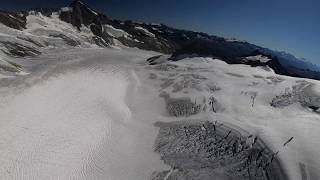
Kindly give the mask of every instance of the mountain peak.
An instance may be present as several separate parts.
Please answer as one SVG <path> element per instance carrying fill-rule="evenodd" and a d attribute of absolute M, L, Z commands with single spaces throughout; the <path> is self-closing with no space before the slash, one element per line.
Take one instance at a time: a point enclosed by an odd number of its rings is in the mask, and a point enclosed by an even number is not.
<path fill-rule="evenodd" d="M 75 0 L 69 5 L 72 9 L 72 11 L 70 12 L 63 12 L 60 14 L 60 18 L 65 21 L 70 23 L 75 26 L 76 26 L 79 30 L 82 25 L 89 26 L 93 24 L 95 24 L 99 26 L 101 25 L 99 17 L 99 14 L 83 3 L 83 2 L 79 0 Z"/>
<path fill-rule="evenodd" d="M 94 15 L 98 15 L 98 13 L 93 10 L 87 5 L 80 0 L 74 0 L 70 5 L 70 7 L 75 8 L 79 8 L 94 14 Z"/>
<path fill-rule="evenodd" d="M 81 0 L 73 0 L 71 4 L 70 3 L 70 7 L 73 7 L 77 5 L 81 5 L 86 6 Z"/>
<path fill-rule="evenodd" d="M 102 13 L 98 13 L 87 4 L 79 0 L 70 0 L 70 6 L 61 8 L 37 8 L 33 10 L 36 12 L 41 12 L 41 14 L 50 18 L 53 13 L 59 14 L 60 20 L 71 24 L 80 31 L 85 29 L 84 27 L 89 28 L 94 36 L 94 40 L 89 42 L 106 47 L 106 44 L 112 44 L 116 40 L 126 46 L 155 51 L 163 53 L 172 54 L 169 60 L 179 60 L 189 56 L 211 57 L 218 58 L 232 64 L 239 63 L 248 63 L 242 61 L 243 57 L 262 55 L 268 57 L 273 61 L 267 63 L 257 64 L 262 66 L 267 65 L 274 69 L 276 73 L 293 76 L 315 78 L 320 79 L 320 72 L 311 72 L 314 74 L 306 74 L 304 70 L 309 69 L 315 70 L 317 68 L 313 65 L 295 58 L 293 55 L 283 52 L 275 51 L 242 41 L 230 40 L 224 38 L 203 33 L 172 28 L 164 25 L 143 23 L 131 21 L 123 21 L 110 18 Z M 26 28 L 28 12 L 8 12 L 0 11 L 0 23 L 12 28 L 21 30 Z M 248 65 L 258 65 L 252 63 Z M 293 65 L 295 68 L 291 68 Z"/>

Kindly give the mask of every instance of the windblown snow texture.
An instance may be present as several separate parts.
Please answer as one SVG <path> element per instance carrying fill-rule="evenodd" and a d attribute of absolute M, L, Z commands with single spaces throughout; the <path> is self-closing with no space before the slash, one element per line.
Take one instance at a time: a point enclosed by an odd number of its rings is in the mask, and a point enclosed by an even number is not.
<path fill-rule="evenodd" d="M 318 79 L 319 75 L 315 71 L 291 67 L 290 62 L 297 59 L 285 53 L 272 51 L 246 42 L 226 39 L 201 33 L 175 29 L 163 25 L 114 20 L 90 8 L 80 1 L 76 0 L 71 5 L 61 8 L 41 8 L 26 12 L 0 12 L 0 179 L 24 179 L 129 180 L 151 179 L 155 180 L 178 179 L 242 179 L 269 180 L 274 179 L 315 180 L 320 178 L 320 163 L 319 115 L 320 101 L 319 82 L 315 80 L 284 76 L 285 75 Z"/>

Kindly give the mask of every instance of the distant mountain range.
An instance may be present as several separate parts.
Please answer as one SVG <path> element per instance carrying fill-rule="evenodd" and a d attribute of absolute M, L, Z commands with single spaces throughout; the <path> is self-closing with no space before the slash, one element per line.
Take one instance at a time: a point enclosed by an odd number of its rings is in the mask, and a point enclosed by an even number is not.
<path fill-rule="evenodd" d="M 102 47 L 106 47 L 120 44 L 126 46 L 155 51 L 172 55 L 169 59 L 175 61 L 191 56 L 211 57 L 218 58 L 230 64 L 247 64 L 253 66 L 270 66 L 277 74 L 314 79 L 320 80 L 320 68 L 313 64 L 298 58 L 288 53 L 276 51 L 265 48 L 246 42 L 228 39 L 199 32 L 178 29 L 167 26 L 163 24 L 155 24 L 116 20 L 97 12 L 79 0 L 75 0 L 69 6 L 60 8 L 36 8 L 29 11 L 12 12 L 0 11 L 0 22 L 6 26 L 21 31 L 26 31 L 28 28 L 28 16 L 32 15 L 45 16 L 41 19 L 50 18 L 55 15 L 62 21 L 72 25 L 77 31 L 73 31 L 72 35 L 61 28 L 59 31 L 53 31 L 45 25 L 45 19 L 41 25 L 47 32 L 46 37 L 51 38 L 62 39 L 68 46 L 80 46 L 84 43 L 80 39 L 84 36 L 80 35 L 74 35 L 75 32 L 79 34 L 84 32 L 84 27 L 90 30 L 93 35 L 86 38 L 87 44 L 93 44 Z M 38 40 L 43 37 L 43 33 L 36 38 L 25 34 L 16 41 L 7 40 L 0 39 L 0 43 L 4 48 L 1 49 L 4 54 L 10 57 L 18 57 L 33 56 L 41 54 L 41 49 L 49 45 L 54 45 L 48 40 Z M 251 57 L 263 57 L 270 59 L 264 63 L 257 58 L 255 59 Z M 56 47 L 60 44 L 54 44 Z M 59 27 L 63 26 L 59 23 Z M 5 34 L 7 32 L 0 32 Z"/>

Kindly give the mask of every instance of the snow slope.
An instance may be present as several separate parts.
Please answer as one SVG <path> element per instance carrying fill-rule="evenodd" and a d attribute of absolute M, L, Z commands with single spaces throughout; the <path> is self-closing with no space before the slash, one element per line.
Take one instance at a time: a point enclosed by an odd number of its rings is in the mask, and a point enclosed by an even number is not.
<path fill-rule="evenodd" d="M 318 179 L 320 163 L 319 155 L 320 141 L 317 132 L 320 126 L 318 114 L 296 102 L 278 108 L 270 105 L 273 99 L 288 91 L 294 86 L 308 81 L 311 85 L 306 91 L 309 95 L 316 97 L 320 94 L 312 89 L 318 89 L 320 84 L 316 81 L 280 76 L 263 68 L 255 68 L 245 65 L 229 65 L 220 60 L 208 58 L 189 58 L 176 62 L 159 61 L 160 64 L 150 65 L 145 60 L 159 53 L 127 48 L 117 49 L 92 49 L 71 48 L 60 50 L 52 49 L 46 51 L 40 56 L 28 59 L 23 65 L 30 74 L 13 78 L 1 77 L 0 82 L 0 115 L 0 179 L 98 179 L 119 180 L 132 179 L 137 180 L 154 178 L 154 172 L 170 170 L 164 177 L 168 177 L 178 171 L 161 160 L 161 156 L 153 151 L 159 128 L 153 125 L 157 122 L 165 122 L 198 123 L 204 121 L 218 122 L 241 129 L 262 139 L 272 151 L 279 151 L 278 157 L 290 179 L 301 179 L 301 174 L 306 173 L 310 179 Z M 187 116 L 172 116 L 166 107 L 167 103 L 180 98 L 189 98 L 191 102 L 196 102 L 203 110 Z M 210 106 L 204 107 L 209 102 L 209 97 L 215 97 L 214 112 Z M 291 137 L 295 137 L 287 146 L 282 145 Z M 213 178 L 197 171 L 200 177 Z M 302 172 L 302 164 L 306 171 Z"/>
<path fill-rule="evenodd" d="M 198 132 L 208 132 L 207 124 L 224 124 L 222 135 L 229 133 L 224 129 L 230 129 L 246 141 L 250 141 L 249 136 L 261 139 L 264 150 L 274 152 L 280 171 L 291 179 L 315 180 L 320 178 L 320 140 L 318 133 L 320 127 L 319 114 L 320 103 L 319 82 L 314 80 L 294 78 L 275 74 L 270 67 L 250 67 L 246 65 L 230 65 L 217 59 L 207 58 L 186 58 L 177 62 L 168 62 L 168 55 L 126 47 L 115 39 L 120 38 L 141 42 L 127 32 L 110 25 L 104 25 L 103 30 L 114 40 L 114 46 L 102 49 L 97 38 L 88 27 L 83 26 L 79 29 L 59 19 L 59 11 L 48 17 L 36 12 L 29 12 L 25 30 L 16 30 L 0 24 L 0 175 L 0 179 L 64 179 L 89 180 L 194 179 L 252 179 L 268 179 L 264 177 L 256 177 L 239 176 L 237 168 L 231 175 L 229 167 L 219 164 L 221 159 L 210 158 L 206 155 L 202 136 L 196 136 Z M 142 25 L 132 27 L 144 38 L 157 39 L 155 32 L 161 30 L 146 28 Z M 259 55 L 246 57 L 243 61 L 255 61 L 263 63 L 270 61 L 268 57 Z M 189 142 L 184 144 L 179 140 L 182 128 Z M 197 148 L 195 157 L 187 152 L 193 145 Z M 235 164 L 244 163 L 235 158 Z M 71 11 L 67 7 L 61 11 Z M 197 34 L 199 38 L 208 38 Z"/>
<path fill-rule="evenodd" d="M 258 67 L 256 69 L 246 65 L 231 65 L 219 60 L 208 58 L 188 58 L 177 62 L 166 63 L 154 66 L 151 71 L 152 75 L 152 82 L 157 84 L 162 93 L 164 92 L 170 95 L 170 98 L 190 98 L 192 102 L 196 102 L 201 108 L 208 107 L 204 111 L 194 116 L 181 118 L 186 119 L 190 119 L 215 120 L 238 127 L 262 138 L 274 152 L 279 151 L 278 155 L 286 170 L 290 179 L 301 179 L 301 168 L 302 164 L 306 166 L 309 175 L 311 179 L 318 179 L 319 175 L 320 160 L 319 157 L 320 140 L 317 134 L 320 126 L 319 115 L 304 107 L 297 102 L 278 108 L 270 106 L 271 101 L 295 87 L 304 84 L 302 90 L 296 93 L 304 94 L 309 91 L 306 85 L 312 86 L 312 89 L 319 89 L 320 85 L 318 81 L 281 76 L 267 69 Z M 213 97 L 216 99 L 215 112 L 210 112 L 210 105 L 205 103 L 209 101 L 209 97 Z M 317 92 L 313 91 L 311 95 L 303 98 L 311 98 L 318 102 L 319 97 Z M 294 137 L 293 141 L 288 145 L 283 148 L 283 144 L 291 137 Z"/>
<path fill-rule="evenodd" d="M 50 69 L 41 66 L 43 75 L 40 80 L 35 81 L 32 75 L 23 79 L 23 83 L 28 83 L 32 85 L 23 85 L 18 82 L 14 88 L 6 91 L 4 86 L 1 101 L 1 112 L 0 144 L 1 154 L 0 179 L 143 179 L 157 167 L 163 166 L 159 159 L 153 152 L 152 148 L 145 148 L 144 139 L 151 140 L 148 145 L 152 144 L 153 139 L 148 136 L 143 137 L 140 133 L 145 132 L 144 125 L 139 125 L 139 119 L 133 119 L 131 111 L 128 106 L 132 89 L 136 87 L 134 72 L 120 64 L 130 62 L 129 57 L 134 59 L 135 53 L 127 53 L 126 56 L 121 55 L 121 51 L 107 50 L 92 58 L 76 58 L 64 63 L 63 65 L 55 64 L 56 68 Z M 105 57 L 106 53 L 114 55 L 111 60 Z M 156 129 L 152 133 L 156 136 Z M 41 72 L 35 72 L 37 76 Z M 61 56 L 68 56 L 67 53 Z"/>
<path fill-rule="evenodd" d="M 124 31 L 125 30 L 114 28 L 113 26 L 109 25 L 105 25 L 104 27 L 105 29 L 111 36 L 119 38 L 117 37 L 124 37 L 129 38 L 131 35 Z"/>

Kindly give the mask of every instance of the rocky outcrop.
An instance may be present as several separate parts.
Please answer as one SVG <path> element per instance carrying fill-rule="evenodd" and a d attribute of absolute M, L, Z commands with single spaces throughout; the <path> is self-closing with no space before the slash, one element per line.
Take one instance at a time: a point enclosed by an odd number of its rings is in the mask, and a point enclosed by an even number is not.
<path fill-rule="evenodd" d="M 80 0 L 76 0 L 71 3 L 69 7 L 62 9 L 61 9 L 60 13 L 59 18 L 64 21 L 71 24 L 76 27 L 77 27 L 79 31 L 82 25 L 89 27 L 94 35 L 95 35 L 101 38 L 96 38 L 94 39 L 98 39 L 102 38 L 107 44 L 111 43 L 111 38 L 107 33 L 103 31 L 103 28 L 100 17 L 102 17 L 106 18 L 105 16 L 101 16 L 101 15 L 90 8 L 82 2 Z"/>
<path fill-rule="evenodd" d="M 81 26 L 83 25 L 88 26 L 92 24 L 101 24 L 98 18 L 98 14 L 93 11 L 90 9 L 80 1 L 79 0 L 75 0 L 68 6 L 70 7 L 62 8 L 62 9 L 60 13 L 60 19 L 66 22 L 70 23 L 80 29 Z"/>
<path fill-rule="evenodd" d="M 103 14 L 97 12 L 79 0 L 75 0 L 67 7 L 59 8 L 36 8 L 31 10 L 37 12 L 41 12 L 42 15 L 50 17 L 54 11 L 59 13 L 59 18 L 64 21 L 71 24 L 80 31 L 83 25 L 89 28 L 96 37 L 90 38 L 90 42 L 99 46 L 106 47 L 117 41 L 128 47 L 136 47 L 142 49 L 160 52 L 166 54 L 173 54 L 169 59 L 175 61 L 192 56 L 209 57 L 218 58 L 230 64 L 247 64 L 251 66 L 268 66 L 274 70 L 277 74 L 316 79 L 320 79 L 320 70 L 316 72 L 316 68 L 308 69 L 313 66 L 302 61 L 287 53 L 275 51 L 251 44 L 247 42 L 234 40 L 230 40 L 200 32 L 177 29 L 161 24 L 150 24 L 131 21 L 126 21 L 114 20 Z M 6 26 L 20 30 L 26 28 L 26 17 L 29 12 L 10 12 L 0 11 L 0 23 L 5 24 Z M 243 58 L 253 54 L 259 54 L 270 57 L 271 61 L 266 62 L 252 61 L 243 61 Z M 126 36 L 119 36 L 115 37 L 107 31 L 106 27 L 111 27 L 116 30 L 124 32 Z M 74 47 L 77 43 L 69 41 L 67 37 L 62 38 Z"/>
<path fill-rule="evenodd" d="M 25 57 L 29 56 L 30 57 L 35 56 L 40 54 L 42 53 L 34 48 L 30 47 L 20 44 L 7 41 L 3 42 L 0 41 L 0 44 L 3 44 L 6 48 L 6 50 L 2 50 L 2 52 L 3 52 L 9 56 L 14 57 Z"/>
<path fill-rule="evenodd" d="M 26 28 L 26 20 L 27 12 L 13 12 L 1 11 L 0 9 L 0 23 L 1 23 L 11 28 L 12 28 L 16 29 L 21 30 Z"/>
<path fill-rule="evenodd" d="M 197 56 L 204 57 L 214 57 L 219 58 L 229 63 L 239 63 L 239 60 L 237 58 L 241 57 L 247 54 L 249 54 L 256 50 L 259 47 L 249 43 L 245 42 L 239 42 L 235 41 L 231 42 L 228 41 L 223 38 L 215 37 L 216 36 L 201 35 L 201 37 L 199 33 L 199 36 L 192 40 L 188 44 L 184 46 L 180 49 L 176 51 L 173 54 L 171 58 L 173 60 L 178 60 L 188 54 L 193 56 L 196 54 Z"/>

